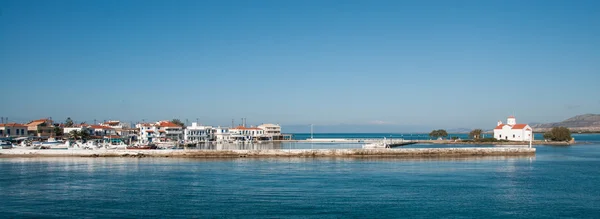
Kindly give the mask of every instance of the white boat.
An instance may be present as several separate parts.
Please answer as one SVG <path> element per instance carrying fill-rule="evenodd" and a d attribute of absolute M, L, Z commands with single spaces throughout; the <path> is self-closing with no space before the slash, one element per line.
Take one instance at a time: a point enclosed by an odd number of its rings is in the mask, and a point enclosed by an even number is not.
<path fill-rule="evenodd" d="M 47 142 L 43 142 L 41 146 L 41 149 L 69 149 L 70 145 L 71 147 L 71 142 L 69 141 L 63 142 L 57 141 L 53 139 L 49 139 Z"/>
<path fill-rule="evenodd" d="M 1 141 L 0 139 L 0 149 L 11 149 L 15 146 L 9 141 Z"/>
<path fill-rule="evenodd" d="M 106 145 L 106 149 L 127 149 L 128 145 L 122 142 L 119 142 L 119 144 L 112 144 Z"/>

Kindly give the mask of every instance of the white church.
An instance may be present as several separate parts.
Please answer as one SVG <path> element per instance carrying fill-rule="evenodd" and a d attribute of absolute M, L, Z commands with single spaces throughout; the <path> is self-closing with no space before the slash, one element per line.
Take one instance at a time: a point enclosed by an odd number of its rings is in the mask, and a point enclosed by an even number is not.
<path fill-rule="evenodd" d="M 532 138 L 533 132 L 531 127 L 527 124 L 517 124 L 515 116 L 509 116 L 505 125 L 500 120 L 494 130 L 494 137 L 499 140 L 522 141 L 526 141 L 533 140 Z"/>

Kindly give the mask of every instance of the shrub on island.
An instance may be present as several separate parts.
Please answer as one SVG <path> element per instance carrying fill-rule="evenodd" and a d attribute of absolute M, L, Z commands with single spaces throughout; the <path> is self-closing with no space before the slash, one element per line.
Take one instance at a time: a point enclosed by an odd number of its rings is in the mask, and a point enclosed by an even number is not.
<path fill-rule="evenodd" d="M 571 133 L 569 129 L 565 127 L 554 127 L 543 135 L 544 139 L 554 141 L 570 141 L 572 138 Z"/>

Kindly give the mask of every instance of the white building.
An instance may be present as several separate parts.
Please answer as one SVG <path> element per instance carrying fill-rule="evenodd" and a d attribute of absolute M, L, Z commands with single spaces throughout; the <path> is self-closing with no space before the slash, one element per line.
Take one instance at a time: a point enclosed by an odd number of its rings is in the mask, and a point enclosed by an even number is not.
<path fill-rule="evenodd" d="M 216 128 L 213 128 L 214 139 L 218 142 L 228 142 L 232 140 L 231 138 L 231 134 L 228 127 L 220 127 L 220 126 Z"/>
<path fill-rule="evenodd" d="M 257 127 L 263 130 L 264 130 L 264 136 L 271 138 L 269 139 L 271 140 L 275 140 L 273 139 L 279 140 L 281 137 L 282 136 L 281 131 L 281 126 L 277 124 L 262 124 Z"/>
<path fill-rule="evenodd" d="M 155 138 L 159 138 L 160 136 L 158 130 L 158 128 L 153 124 L 146 123 L 142 123 L 140 124 L 136 124 L 136 128 L 140 129 L 139 130 L 139 135 L 138 140 L 142 143 L 148 143 L 153 142 Z"/>
<path fill-rule="evenodd" d="M 82 131 L 86 132 L 91 135 L 94 135 L 94 130 L 90 128 L 90 126 L 86 124 L 78 124 L 80 125 L 75 125 L 71 127 L 65 127 L 63 128 L 63 132 L 64 134 L 68 134 L 74 131 L 82 132 Z"/>
<path fill-rule="evenodd" d="M 110 120 L 99 124 L 99 125 L 106 126 L 110 127 L 117 130 L 120 129 L 126 129 L 130 128 L 130 124 L 128 123 L 124 123 L 120 121 L 116 120 Z"/>
<path fill-rule="evenodd" d="M 0 124 L 0 137 L 22 137 L 27 136 L 27 132 L 28 128 L 27 126 L 23 124 L 13 123 L 8 123 L 4 124 Z"/>
<path fill-rule="evenodd" d="M 233 128 L 229 129 L 229 131 L 231 135 L 232 140 L 260 140 L 264 138 L 268 138 L 268 137 L 264 135 L 264 130 L 260 128 L 254 127 L 249 127 L 240 126 Z"/>
<path fill-rule="evenodd" d="M 136 124 L 136 126 L 139 130 L 139 141 L 144 143 L 157 142 L 163 142 L 171 140 L 175 140 L 178 141 L 183 139 L 183 127 L 177 125 L 169 121 L 160 121 L 153 124 L 148 123 Z"/>
<path fill-rule="evenodd" d="M 531 127 L 527 124 L 517 124 L 515 116 L 509 116 L 505 125 L 500 120 L 494 130 L 494 137 L 499 140 L 522 141 L 526 141 L 533 140 L 533 131 Z"/>
<path fill-rule="evenodd" d="M 184 132 L 184 140 L 187 142 L 198 142 L 211 141 L 214 139 L 214 135 L 212 126 L 205 126 L 199 125 L 195 122 L 193 122 L 192 125 L 187 127 Z"/>
<path fill-rule="evenodd" d="M 114 128 L 108 127 L 109 126 L 95 125 L 90 125 L 88 128 L 92 130 L 93 130 L 92 135 L 96 136 L 100 136 L 102 137 L 104 136 L 115 135 L 117 134 Z"/>

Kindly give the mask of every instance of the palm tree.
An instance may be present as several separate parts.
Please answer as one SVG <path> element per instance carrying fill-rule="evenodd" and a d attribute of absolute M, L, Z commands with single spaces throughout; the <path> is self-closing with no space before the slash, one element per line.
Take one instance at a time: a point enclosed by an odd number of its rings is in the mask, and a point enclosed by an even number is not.
<path fill-rule="evenodd" d="M 90 136 L 90 133 L 86 131 L 82 130 L 81 132 L 80 130 L 80 138 L 83 140 L 88 140 Z"/>
<path fill-rule="evenodd" d="M 69 137 L 74 139 L 77 140 L 81 135 L 80 131 L 75 130 L 71 130 L 73 131 L 69 132 Z"/>
<path fill-rule="evenodd" d="M 481 136 L 483 132 L 483 130 L 481 129 L 476 129 L 472 130 L 469 134 L 469 137 L 474 139 L 478 139 L 482 137 Z"/>

